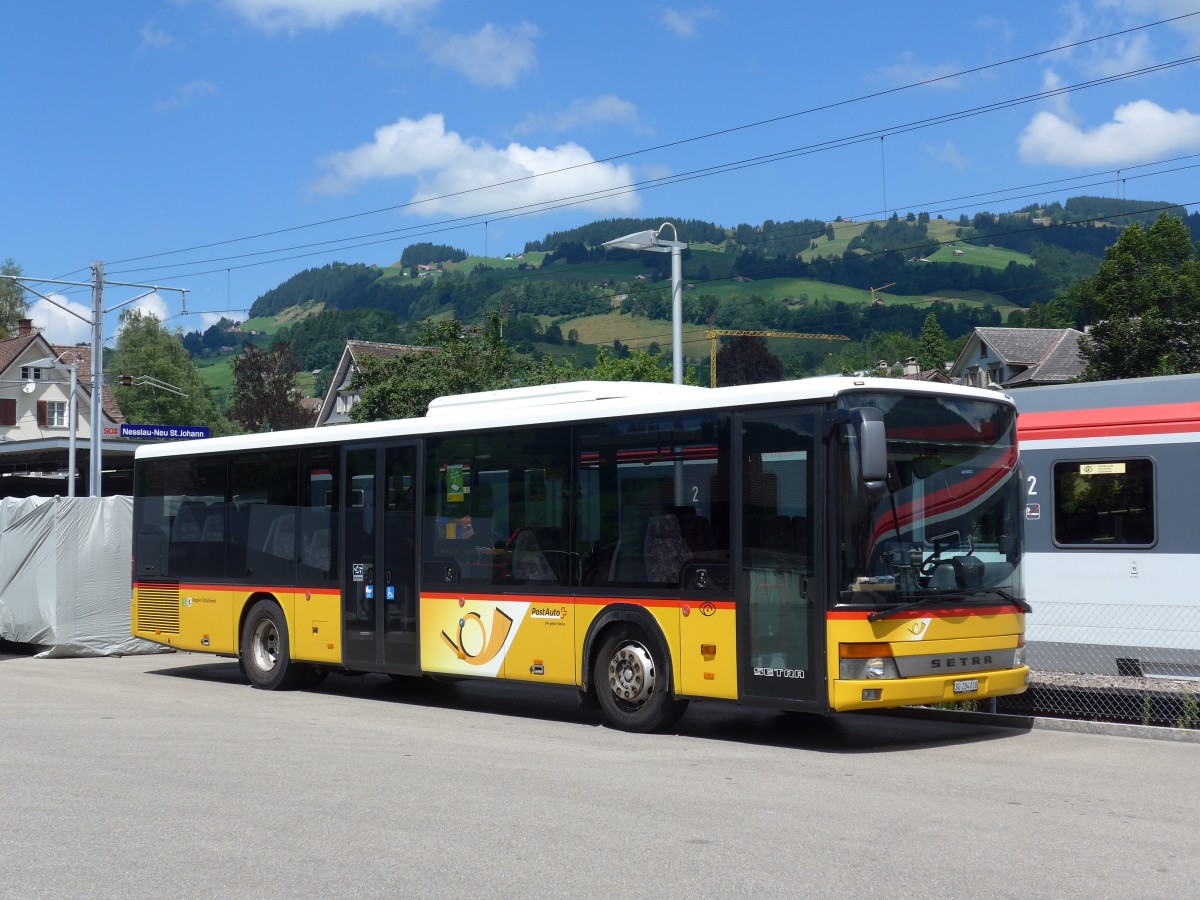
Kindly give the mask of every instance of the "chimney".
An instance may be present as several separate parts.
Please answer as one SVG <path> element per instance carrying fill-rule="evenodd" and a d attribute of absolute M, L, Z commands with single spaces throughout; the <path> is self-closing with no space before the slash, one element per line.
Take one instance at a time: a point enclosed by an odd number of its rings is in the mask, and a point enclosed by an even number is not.
<path fill-rule="evenodd" d="M 30 336 L 33 332 L 33 327 L 32 320 L 28 318 L 21 318 L 18 322 L 18 337 L 25 337 Z"/>
<path fill-rule="evenodd" d="M 920 374 L 920 368 L 916 357 L 910 357 L 906 359 L 904 366 L 904 375 L 909 376 L 907 375 L 915 376 Z"/>

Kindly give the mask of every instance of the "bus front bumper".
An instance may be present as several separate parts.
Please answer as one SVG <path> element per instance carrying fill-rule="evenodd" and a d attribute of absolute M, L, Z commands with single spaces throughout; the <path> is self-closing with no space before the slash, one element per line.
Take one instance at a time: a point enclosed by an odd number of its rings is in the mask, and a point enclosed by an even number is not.
<path fill-rule="evenodd" d="M 1019 668 L 966 673 L 960 675 L 904 678 L 895 679 L 835 680 L 830 688 L 830 708 L 836 711 L 856 710 L 979 700 L 1022 693 L 1028 688 L 1029 667 L 1023 666 Z"/>

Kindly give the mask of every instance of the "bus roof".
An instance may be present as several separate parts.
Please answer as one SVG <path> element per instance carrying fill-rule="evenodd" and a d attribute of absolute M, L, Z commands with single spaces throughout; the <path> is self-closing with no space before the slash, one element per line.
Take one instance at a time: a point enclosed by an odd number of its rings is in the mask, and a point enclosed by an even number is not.
<path fill-rule="evenodd" d="M 439 398 L 431 403 L 429 413 L 424 417 L 185 441 L 143 445 L 136 450 L 137 459 L 255 450 L 271 447 L 311 446 L 546 424 L 624 418 L 639 415 L 700 412 L 738 408 L 749 408 L 798 402 L 830 401 L 845 393 L 868 391 L 939 395 L 1014 405 L 1011 396 L 992 390 L 909 380 L 863 377 L 823 376 L 796 380 L 711 389 L 693 386 L 636 382 L 580 382 L 510 389 Z"/>

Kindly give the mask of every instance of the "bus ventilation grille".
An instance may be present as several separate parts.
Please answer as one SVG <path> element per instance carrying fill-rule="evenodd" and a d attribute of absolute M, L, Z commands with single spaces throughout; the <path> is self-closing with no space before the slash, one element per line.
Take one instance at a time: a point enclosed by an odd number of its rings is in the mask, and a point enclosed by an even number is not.
<path fill-rule="evenodd" d="M 138 631 L 179 634 L 180 607 L 178 583 L 148 584 L 144 583 L 138 586 L 137 627 Z"/>

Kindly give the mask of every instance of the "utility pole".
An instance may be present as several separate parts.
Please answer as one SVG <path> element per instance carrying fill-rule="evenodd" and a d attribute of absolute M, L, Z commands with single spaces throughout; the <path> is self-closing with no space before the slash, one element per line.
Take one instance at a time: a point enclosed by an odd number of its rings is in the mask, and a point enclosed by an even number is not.
<path fill-rule="evenodd" d="M 91 426 L 92 444 L 90 456 L 89 494 L 92 498 L 102 496 L 100 491 L 102 472 L 102 450 L 103 432 L 101 416 L 103 334 L 102 335 L 104 267 L 102 262 L 94 261 L 91 266 L 92 276 L 92 345 L 91 374 L 92 380 L 91 399 Z"/>
<path fill-rule="evenodd" d="M 188 289 L 144 284 L 109 281 L 105 279 L 103 262 L 96 261 L 91 264 L 92 281 L 86 283 L 21 276 L 1 276 L 17 282 L 25 289 L 88 324 L 92 330 L 91 347 L 91 444 L 89 486 L 89 494 L 92 498 L 101 496 L 103 426 L 102 421 L 103 361 L 103 316 L 160 291 L 174 291 L 181 294 L 185 313 Z M 92 288 L 92 309 L 90 318 L 84 317 L 68 306 L 30 286 L 30 282 L 38 284 L 51 284 Z M 141 294 L 105 309 L 103 305 L 103 292 L 105 284 L 112 286 L 146 289 Z"/>

